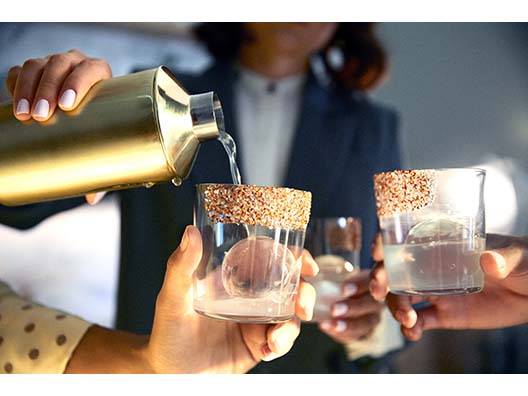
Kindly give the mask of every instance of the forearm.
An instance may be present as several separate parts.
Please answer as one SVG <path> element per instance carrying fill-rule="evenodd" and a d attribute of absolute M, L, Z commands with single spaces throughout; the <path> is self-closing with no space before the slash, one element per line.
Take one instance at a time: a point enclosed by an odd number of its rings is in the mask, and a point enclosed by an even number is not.
<path fill-rule="evenodd" d="M 148 342 L 148 337 L 137 335 L 131 333 L 103 328 L 98 326 L 92 326 L 85 334 L 82 338 L 74 351 L 70 360 L 66 368 L 65 373 L 151 373 L 153 372 L 145 357 L 145 352 Z"/>
<path fill-rule="evenodd" d="M 6 285 L 0 282 L 0 361 L 0 373 L 152 373 L 145 352 L 148 342 L 148 337 L 120 331 L 106 329 L 89 323 L 77 317 L 36 304 L 19 297 Z"/>

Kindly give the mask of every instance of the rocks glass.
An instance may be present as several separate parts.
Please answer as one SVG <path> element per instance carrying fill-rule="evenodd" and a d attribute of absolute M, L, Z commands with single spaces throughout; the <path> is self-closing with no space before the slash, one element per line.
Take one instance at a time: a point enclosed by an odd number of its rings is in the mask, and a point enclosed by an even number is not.
<path fill-rule="evenodd" d="M 479 262 L 480 253 L 485 249 L 485 216 L 483 194 L 485 171 L 480 169 L 462 168 L 456 169 L 407 170 L 382 173 L 374 176 L 377 211 L 382 234 L 384 260 L 390 291 L 397 294 L 440 295 L 463 294 L 478 292 L 483 288 L 484 279 Z"/>
<path fill-rule="evenodd" d="M 201 231 L 203 242 L 203 254 L 201 262 L 195 273 L 193 291 L 194 309 L 199 313 L 211 317 L 239 322 L 270 323 L 286 321 L 294 317 L 295 299 L 300 279 L 301 259 L 305 236 L 305 229 L 309 219 L 311 204 L 311 193 L 287 188 L 226 184 L 202 184 L 197 186 L 197 199 L 195 207 L 195 224 Z"/>
<path fill-rule="evenodd" d="M 312 321 L 317 322 L 326 319 L 332 319 L 331 310 L 333 304 L 344 299 L 342 291 L 343 284 L 354 275 L 360 272 L 361 226 L 360 218 L 346 217 L 328 217 L 326 218 L 313 218 L 307 227 L 305 247 L 310 251 L 319 267 L 319 273 L 313 277 L 306 277 L 305 280 L 313 285 L 316 291 L 316 301 Z"/>

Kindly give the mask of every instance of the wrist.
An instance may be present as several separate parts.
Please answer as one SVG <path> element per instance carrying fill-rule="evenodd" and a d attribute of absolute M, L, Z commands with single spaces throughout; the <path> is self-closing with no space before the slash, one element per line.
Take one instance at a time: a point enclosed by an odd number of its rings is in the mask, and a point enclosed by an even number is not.
<path fill-rule="evenodd" d="M 112 330 L 97 326 L 91 326 L 80 341 L 73 353 L 69 363 L 66 368 L 65 373 L 153 373 L 152 367 L 147 357 L 148 337 L 144 336 L 116 330 Z"/>

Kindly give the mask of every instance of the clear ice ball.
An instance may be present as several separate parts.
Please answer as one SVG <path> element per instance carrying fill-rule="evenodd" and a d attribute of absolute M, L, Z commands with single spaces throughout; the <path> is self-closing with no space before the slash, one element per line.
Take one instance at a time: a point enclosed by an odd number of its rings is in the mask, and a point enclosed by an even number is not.
<path fill-rule="evenodd" d="M 406 244 L 421 244 L 433 242 L 450 241 L 460 241 L 469 237 L 469 231 L 462 223 L 444 218 L 433 218 L 418 223 L 412 227 L 406 239 Z"/>
<path fill-rule="evenodd" d="M 268 297 L 281 300 L 289 296 L 295 289 L 299 276 L 299 269 L 293 253 L 285 246 L 268 237 L 258 236 L 243 239 L 233 245 L 224 258 L 222 265 L 222 280 L 224 288 L 230 296 L 237 297 L 257 298 Z"/>

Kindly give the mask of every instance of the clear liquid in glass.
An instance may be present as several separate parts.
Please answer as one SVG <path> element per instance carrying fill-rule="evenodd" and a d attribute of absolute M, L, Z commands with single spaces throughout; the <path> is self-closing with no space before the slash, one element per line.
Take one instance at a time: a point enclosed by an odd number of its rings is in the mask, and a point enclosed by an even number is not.
<path fill-rule="evenodd" d="M 485 245 L 485 238 L 475 237 L 470 239 L 455 241 L 434 241 L 425 243 L 392 245 L 386 244 L 383 247 L 385 266 L 392 293 L 401 294 L 424 294 L 433 295 L 456 294 L 467 294 L 480 291 L 483 286 L 483 273 L 480 267 L 480 254 L 483 250 Z"/>
<path fill-rule="evenodd" d="M 320 269 L 318 274 L 314 277 L 306 277 L 305 280 L 311 284 L 316 289 L 316 301 L 311 322 L 318 322 L 325 319 L 332 319 L 331 313 L 332 307 L 335 303 L 344 299 L 342 291 L 344 283 L 359 272 L 359 250 L 357 251 L 347 252 L 347 259 L 341 256 L 331 254 L 316 257 L 315 260 Z"/>
<path fill-rule="evenodd" d="M 250 322 L 273 323 L 288 320 L 294 315 L 295 297 L 299 285 L 303 236 L 300 230 L 284 230 L 258 226 L 249 226 L 256 237 L 245 238 L 245 226 L 241 224 L 215 224 L 210 235 L 215 238 L 211 251 L 198 269 L 197 278 L 195 284 L 194 307 L 197 312 L 213 317 L 234 320 L 240 322 Z"/>

